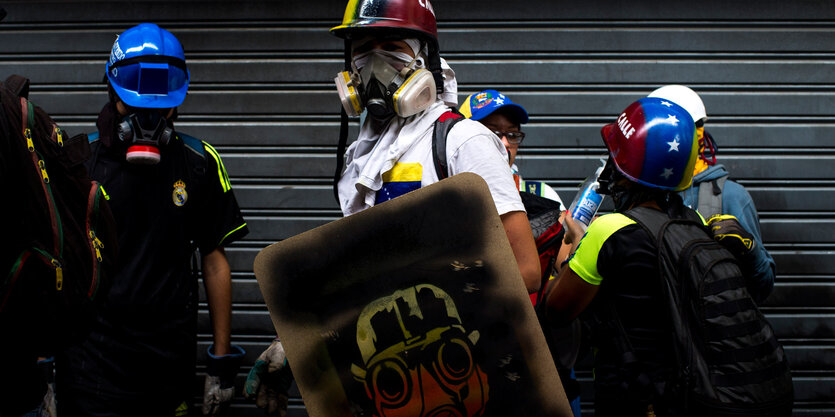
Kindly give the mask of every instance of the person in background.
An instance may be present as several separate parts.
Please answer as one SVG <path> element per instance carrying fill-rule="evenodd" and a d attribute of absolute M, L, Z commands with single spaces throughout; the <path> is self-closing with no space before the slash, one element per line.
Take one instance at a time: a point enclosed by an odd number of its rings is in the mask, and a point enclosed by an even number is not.
<path fill-rule="evenodd" d="M 92 178 L 102 183 L 118 226 L 119 266 L 111 288 L 89 335 L 57 356 L 56 384 L 59 414 L 69 416 L 179 416 L 189 414 L 195 376 L 198 286 L 197 271 L 191 269 L 195 249 L 199 250 L 214 342 L 209 348 L 203 414 L 216 415 L 234 396 L 232 383 L 244 351 L 231 343 L 231 274 L 224 248 L 248 232 L 220 157 L 210 144 L 175 130 L 174 121 L 188 89 L 189 75 L 182 46 L 174 35 L 152 23 L 142 23 L 121 33 L 114 43 L 105 70 L 109 99 L 98 116 L 96 133 L 89 135 L 92 154 L 86 165 Z"/>
<path fill-rule="evenodd" d="M 467 97 L 459 107 L 459 112 L 466 117 L 480 122 L 497 136 L 501 140 L 507 151 L 509 162 L 518 191 L 528 192 L 558 202 L 564 209 L 564 204 L 555 190 L 542 181 L 527 181 L 522 178 L 515 161 L 519 148 L 527 133 L 521 131 L 521 126 L 529 121 L 528 114 L 524 108 L 510 100 L 507 96 L 493 89 L 488 89 Z"/>
<path fill-rule="evenodd" d="M 499 138 L 507 150 L 509 162 L 517 188 L 523 197 L 523 202 L 532 222 L 532 230 L 539 230 L 535 224 L 542 221 L 539 217 L 531 218 L 531 213 L 538 213 L 543 201 L 524 196 L 530 194 L 556 202 L 546 209 L 549 215 L 553 214 L 554 229 L 547 229 L 544 233 L 555 232 L 556 240 L 549 249 L 549 239 L 539 236 L 535 236 L 540 256 L 542 272 L 542 293 L 548 281 L 555 278 L 560 259 L 565 259 L 569 245 L 563 245 L 560 236 L 562 229 L 556 213 L 566 210 L 557 192 L 543 181 L 527 181 L 522 178 L 515 163 L 515 159 L 520 146 L 526 135 L 520 127 L 529 121 L 528 112 L 520 105 L 513 102 L 509 97 L 493 89 L 487 89 L 467 97 L 459 108 L 459 112 L 467 118 L 479 121 Z M 541 323 L 575 417 L 581 416 L 579 390 L 573 368 L 579 350 L 579 322 L 574 322 L 568 326 L 554 326 L 546 322 Z M 532 302 L 536 305 L 542 297 L 538 294 L 531 294 Z"/>
<path fill-rule="evenodd" d="M 685 205 L 696 210 L 706 219 L 717 214 L 733 215 L 746 231 L 752 235 L 755 241 L 754 249 L 750 256 L 754 258 L 749 289 L 754 299 L 759 303 L 765 300 L 773 288 L 776 272 L 776 265 L 772 257 L 763 245 L 758 214 L 751 196 L 743 186 L 729 179 L 729 173 L 725 167 L 717 162 L 718 147 L 714 139 L 705 129 L 704 125 L 708 119 L 703 101 L 697 93 L 688 87 L 681 85 L 666 85 L 651 92 L 648 97 L 656 97 L 672 101 L 687 110 L 695 122 L 699 147 L 698 158 L 696 162 L 692 187 L 680 192 Z"/>

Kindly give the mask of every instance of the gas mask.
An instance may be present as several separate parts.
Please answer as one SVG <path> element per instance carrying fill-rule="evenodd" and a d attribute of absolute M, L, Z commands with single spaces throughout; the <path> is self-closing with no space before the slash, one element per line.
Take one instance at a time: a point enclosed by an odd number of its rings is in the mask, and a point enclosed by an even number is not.
<path fill-rule="evenodd" d="M 376 50 L 356 57 L 352 63 L 353 70 L 340 72 L 334 79 L 342 105 L 349 116 L 358 116 L 365 108 L 373 119 L 384 120 L 395 114 L 405 118 L 423 111 L 435 102 L 437 94 L 434 78 L 431 72 L 416 65 L 418 58 L 414 58 L 399 70 L 390 62 L 401 60 L 396 54 L 385 51 Z"/>
<path fill-rule="evenodd" d="M 377 416 L 394 417 L 472 417 L 482 415 L 489 398 L 489 383 L 474 351 L 479 336 L 477 331 L 468 332 L 463 325 L 453 300 L 445 291 L 431 284 L 419 284 L 376 300 L 365 307 L 357 321 L 357 345 L 363 357 L 362 363 L 352 365 L 351 370 L 355 380 L 363 384 L 368 398 L 373 404 Z M 389 329 L 401 329 L 399 333 Z"/>
<path fill-rule="evenodd" d="M 173 129 L 169 126 L 165 117 L 156 109 L 136 109 L 133 113 L 126 116 L 118 126 L 117 131 L 118 138 L 127 145 L 126 158 L 127 162 L 145 165 L 153 165 L 160 162 L 160 148 L 168 144 L 173 134 Z"/>

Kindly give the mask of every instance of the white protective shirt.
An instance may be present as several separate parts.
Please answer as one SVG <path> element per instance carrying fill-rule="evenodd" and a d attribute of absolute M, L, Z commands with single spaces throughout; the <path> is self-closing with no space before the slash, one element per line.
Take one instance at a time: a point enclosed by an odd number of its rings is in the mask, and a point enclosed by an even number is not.
<path fill-rule="evenodd" d="M 408 192 L 439 181 L 434 168 L 432 152 L 432 138 L 434 123 L 448 108 L 440 99 L 426 110 L 409 118 L 394 117 L 383 124 L 367 117 L 358 138 L 346 151 L 346 169 L 338 183 L 339 199 L 343 213 L 347 216 Z M 471 172 L 481 176 L 488 185 L 499 215 L 514 211 L 525 211 L 508 164 L 507 154 L 502 143 L 481 123 L 470 120 L 462 120 L 451 129 L 447 138 L 447 157 L 449 176 L 464 172 Z"/>

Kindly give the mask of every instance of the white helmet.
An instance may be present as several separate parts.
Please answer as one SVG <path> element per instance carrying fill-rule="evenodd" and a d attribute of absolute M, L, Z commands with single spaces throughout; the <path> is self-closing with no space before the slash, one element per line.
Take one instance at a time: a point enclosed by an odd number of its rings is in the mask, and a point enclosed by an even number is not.
<path fill-rule="evenodd" d="M 648 97 L 654 97 L 672 101 L 682 107 L 690 114 L 694 121 L 698 123 L 700 121 L 704 122 L 708 120 L 704 104 L 699 95 L 694 91 L 688 87 L 681 85 L 666 85 L 655 90 L 648 95 Z"/>

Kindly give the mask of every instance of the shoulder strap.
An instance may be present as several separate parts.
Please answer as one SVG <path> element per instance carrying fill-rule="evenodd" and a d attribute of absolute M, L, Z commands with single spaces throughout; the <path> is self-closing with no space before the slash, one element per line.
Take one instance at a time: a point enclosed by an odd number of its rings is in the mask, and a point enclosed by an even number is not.
<path fill-rule="evenodd" d="M 435 170 L 439 180 L 443 180 L 449 176 L 446 151 L 447 139 L 449 132 L 455 124 L 466 118 L 456 111 L 451 110 L 442 114 L 434 124 L 434 128 L 432 142 L 432 151 Z"/>
<path fill-rule="evenodd" d="M 640 226 L 645 229 L 652 239 L 657 243 L 661 232 L 664 227 L 670 220 L 666 214 L 652 208 L 638 206 L 640 207 L 635 207 L 622 214 L 635 221 Z"/>
<path fill-rule="evenodd" d="M 85 164 L 91 178 L 94 174 L 95 170 L 98 160 L 101 146 L 100 133 L 98 131 L 87 134 L 87 138 L 89 143 L 90 153 L 90 157 Z"/>
<path fill-rule="evenodd" d="M 706 219 L 714 215 L 723 213 L 722 194 L 727 175 L 707 182 L 703 182 L 699 185 L 698 196 L 698 204 L 697 209 Z"/>
<path fill-rule="evenodd" d="M 185 134 L 177 132 L 178 137 L 182 139 L 186 148 L 200 157 L 205 159 L 205 149 L 201 140 Z"/>
<path fill-rule="evenodd" d="M 199 139 L 180 132 L 176 132 L 177 137 L 182 140 L 184 147 L 184 154 L 185 162 L 188 167 L 188 181 L 201 181 L 207 172 L 207 152 L 215 160 L 218 168 L 218 176 L 220 179 L 222 188 L 227 192 L 228 178 L 225 174 L 225 170 L 219 156 L 211 145 Z"/>

